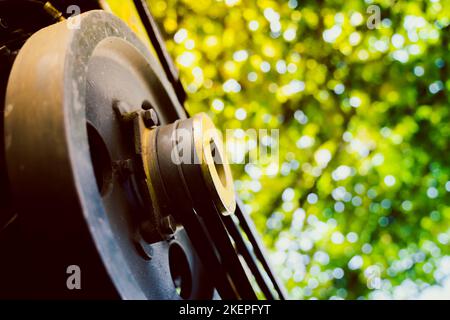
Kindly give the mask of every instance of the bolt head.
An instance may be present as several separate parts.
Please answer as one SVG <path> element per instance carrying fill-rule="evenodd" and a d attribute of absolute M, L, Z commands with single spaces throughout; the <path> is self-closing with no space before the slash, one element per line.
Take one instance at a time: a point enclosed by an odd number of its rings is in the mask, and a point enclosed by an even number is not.
<path fill-rule="evenodd" d="M 153 109 L 150 109 L 142 111 L 142 114 L 144 122 L 145 125 L 150 128 L 151 127 L 159 125 L 159 121 L 158 116 L 155 110 Z"/>
<path fill-rule="evenodd" d="M 113 109 L 114 109 L 121 120 L 125 122 L 129 121 L 135 118 L 138 114 L 135 110 L 131 105 L 124 101 L 115 101 L 113 105 Z"/>

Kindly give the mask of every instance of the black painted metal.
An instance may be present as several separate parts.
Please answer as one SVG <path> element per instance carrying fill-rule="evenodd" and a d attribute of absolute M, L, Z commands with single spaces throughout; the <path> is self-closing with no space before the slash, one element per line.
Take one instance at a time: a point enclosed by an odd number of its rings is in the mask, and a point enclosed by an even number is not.
<path fill-rule="evenodd" d="M 186 93 L 182 84 L 177 70 L 169 54 L 166 49 L 163 38 L 158 28 L 156 23 L 153 18 L 148 7 L 146 0 L 134 0 L 134 3 L 143 24 L 151 41 L 153 46 L 170 82 L 171 82 L 179 100 L 182 105 L 185 101 L 186 97 Z"/>
<path fill-rule="evenodd" d="M 7 166 L 22 231 L 19 240 L 28 244 L 28 251 L 13 243 L 8 244 L 20 254 L 26 253 L 36 261 L 41 257 L 40 264 L 32 267 L 40 273 L 21 282 L 22 273 L 3 274 L 20 281 L 22 294 L 26 297 L 36 297 L 43 288 L 49 291 L 43 297 L 110 297 L 111 286 L 101 284 L 102 290 L 97 291 L 100 278 L 110 281 L 120 297 L 126 299 L 179 299 L 171 278 L 168 257 L 170 239 L 153 244 L 142 244 L 152 248 L 153 257 L 147 260 L 135 246 L 140 210 L 130 179 L 124 179 L 113 164 L 132 158 L 135 149 L 123 138 L 121 122 L 117 120 L 113 107 L 115 101 L 122 100 L 139 109 L 146 99 L 156 104 L 162 122 L 171 122 L 185 115 L 169 85 L 164 85 L 163 72 L 146 48 L 119 18 L 101 11 L 92 11 L 82 15 L 81 29 L 69 30 L 63 22 L 42 30 L 29 39 L 18 55 L 11 73 L 6 102 L 8 110 L 6 120 Z M 71 264 L 79 265 L 85 276 L 85 290 L 69 291 L 65 284 L 65 267 Z M 110 159 L 100 171 L 111 171 L 104 183 L 108 188 L 99 187 L 94 155 L 105 148 Z M 2 267 L 24 264 L 27 258 L 9 256 Z M 187 237 L 180 237 L 179 242 L 186 246 L 196 265 L 198 261 Z M 195 281 L 203 281 L 202 270 L 196 267 Z M 90 132 L 94 132 L 99 143 L 88 143 Z M 174 235 L 175 239 L 185 231 L 181 229 Z M 88 122 L 91 129 L 85 130 Z M 92 273 L 98 269 L 97 277 Z"/>
<path fill-rule="evenodd" d="M 257 259 L 252 252 L 250 247 L 246 244 L 238 227 L 230 216 L 222 217 L 224 223 L 227 229 L 234 241 L 236 245 L 237 252 L 242 255 L 257 283 L 267 300 L 275 300 L 276 298 L 271 289 L 269 284 L 263 274 L 259 268 Z"/>
<path fill-rule="evenodd" d="M 142 241 L 138 226 L 143 216 L 141 212 L 149 209 L 148 200 L 140 197 L 141 177 L 125 171 L 132 170 L 136 162 L 123 133 L 130 130 L 118 122 L 111 106 L 118 101 L 124 101 L 138 108 L 149 99 L 163 125 L 187 117 L 183 105 L 186 94 L 181 84 L 178 73 L 167 51 L 157 26 L 150 13 L 145 0 L 135 0 L 134 2 L 174 93 L 171 99 L 157 94 L 165 90 L 148 90 L 142 80 L 153 81 L 162 75 L 152 75 L 140 61 L 139 55 L 149 58 L 150 54 L 132 34 L 120 35 L 123 25 L 114 19 L 105 23 L 105 16 L 93 14 L 90 22 L 95 28 L 86 27 L 73 38 L 68 59 L 81 64 L 67 75 L 76 81 L 67 82 L 67 90 L 86 95 L 79 99 L 86 102 L 85 121 L 79 112 L 66 110 L 76 125 L 69 130 L 69 148 L 82 148 L 69 156 L 73 172 L 81 179 L 88 179 L 79 164 L 86 164 L 86 137 L 73 131 L 87 121 L 103 140 L 114 163 L 109 189 L 96 191 L 102 194 L 89 200 L 87 194 L 93 195 L 92 179 L 85 180 L 84 190 L 78 189 L 79 200 L 71 196 L 50 200 L 42 188 L 47 182 L 38 174 L 28 190 L 34 198 L 16 207 L 17 214 L 4 215 L 0 231 L 0 253 L 9 263 L 0 264 L 0 296 L 20 297 L 101 298 L 178 298 L 172 286 L 166 257 L 171 239 L 150 245 Z M 271 268 L 252 221 L 242 210 L 239 198 L 235 214 L 239 221 L 240 229 L 230 217 L 222 217 L 212 203 L 199 205 L 191 198 L 201 197 L 202 193 L 198 179 L 198 168 L 182 166 L 177 169 L 181 176 L 174 176 L 169 165 L 160 169 L 172 182 L 164 180 L 173 209 L 172 213 L 184 227 L 175 234 L 174 238 L 185 247 L 194 277 L 192 298 L 211 299 L 212 293 L 209 283 L 213 282 L 221 297 L 225 299 L 257 299 L 240 258 L 241 254 L 267 299 L 285 299 L 284 288 Z M 64 274 L 52 279 L 51 275 L 76 258 L 88 270 L 89 290 L 81 292 L 69 292 L 62 286 Z M 135 54 L 123 43 L 96 51 L 90 42 L 99 43 L 101 39 L 94 29 L 100 25 L 106 35 L 124 37 L 141 51 Z M 26 273 L 29 259 L 45 262 L 32 268 L 41 275 L 35 276 Z M 190 191 L 194 196 L 186 195 L 186 189 L 173 186 L 188 183 L 195 189 Z M 83 9 L 99 6 L 97 2 L 79 1 Z M 124 256 L 122 262 L 111 254 L 108 250 L 120 250 Z M 80 188 L 69 179 L 67 192 Z M 50 22 L 30 23 L 31 29 L 40 27 Z M 96 219 L 108 220 L 108 232 Z M 25 294 L 18 289 L 31 286 L 35 288 Z M 245 233 L 252 247 L 245 242 L 241 233 Z M 124 274 L 120 269 L 120 264 L 128 265 Z M 48 269 L 46 262 L 54 261 L 54 265 Z M 136 73 L 142 75 L 141 80 L 132 77 Z M 55 0 L 57 6 L 68 2 Z M 58 176 L 48 171 L 50 179 Z M 108 238 L 99 245 L 101 236 Z M 23 35 L 22 43 L 31 33 Z M 34 209 L 33 215 L 23 213 Z M 89 67 L 87 76 L 81 73 Z M 58 191 L 58 186 L 52 186 L 51 190 Z M 19 0 L 20 4 L 34 2 Z M 9 72 L 2 69 L 2 77 Z M 42 100 L 49 93 L 42 92 Z M 62 170 L 65 165 L 52 168 Z M 4 277 L 15 273 L 18 277 Z M 0 5 L 11 1 L 0 0 Z M 42 285 L 49 289 L 42 292 Z M 161 164 L 169 160 L 161 158 Z M 127 169 L 120 168 L 125 162 Z M 86 81 L 87 91 L 83 92 Z"/>
<path fill-rule="evenodd" d="M 269 276 L 279 296 L 279 299 L 286 300 L 286 295 L 284 286 L 278 278 L 269 263 L 267 259 L 267 255 L 265 251 L 264 246 L 259 238 L 256 228 L 253 222 L 248 215 L 243 209 L 243 205 L 238 196 L 236 196 L 237 204 L 235 213 L 239 220 L 240 225 L 243 230 L 244 231 L 253 247 L 254 252 L 258 259 Z"/>
<path fill-rule="evenodd" d="M 195 206 L 188 190 L 186 190 L 187 182 L 195 188 L 201 188 L 202 182 L 197 174 L 191 174 L 190 179 L 186 181 L 184 175 L 180 174 L 180 168 L 172 162 L 171 156 L 175 141 L 172 138 L 179 122 L 158 128 L 154 147 L 150 148 L 151 152 L 155 152 L 158 162 L 160 178 L 156 176 L 151 178 L 156 181 L 160 179 L 164 187 L 161 188 L 160 198 L 162 205 L 166 207 L 185 228 L 194 246 L 197 250 L 208 271 L 208 274 L 223 299 L 237 299 L 240 297 L 239 292 L 232 280 L 228 275 L 228 271 L 225 264 L 220 258 L 220 248 L 214 245 L 215 241 L 212 237 L 216 235 L 208 233 L 208 227 L 200 213 L 204 213 L 204 209 Z M 200 169 L 196 166 L 190 165 L 194 171 Z M 192 123 L 192 120 L 188 120 L 183 124 Z M 201 212 L 194 211 L 194 206 L 198 210 L 203 211 Z"/>

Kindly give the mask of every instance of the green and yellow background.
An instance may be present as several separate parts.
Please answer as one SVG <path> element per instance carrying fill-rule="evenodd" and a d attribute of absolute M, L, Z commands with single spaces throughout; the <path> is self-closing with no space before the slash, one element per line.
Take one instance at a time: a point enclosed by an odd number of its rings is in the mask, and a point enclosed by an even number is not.
<path fill-rule="evenodd" d="M 279 165 L 233 165 L 235 186 L 270 252 L 270 259 L 293 299 L 367 299 L 450 298 L 450 132 L 449 81 L 450 0 L 417 1 L 371 0 L 312 1 L 292 0 L 149 0 L 149 6 L 166 40 L 167 48 L 175 61 L 188 95 L 187 108 L 190 113 L 207 112 L 221 130 L 234 129 L 238 136 L 250 128 L 280 129 L 279 145 L 269 139 L 266 143 L 279 148 Z M 113 10 L 128 21 L 134 29 L 142 34 L 143 29 L 127 1 L 107 1 Z M 249 143 L 232 156 L 243 157 L 254 144 Z"/>

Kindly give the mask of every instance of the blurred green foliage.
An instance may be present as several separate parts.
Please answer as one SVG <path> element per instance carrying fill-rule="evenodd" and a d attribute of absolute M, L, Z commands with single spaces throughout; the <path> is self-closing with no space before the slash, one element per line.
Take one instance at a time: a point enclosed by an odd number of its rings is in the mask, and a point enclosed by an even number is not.
<path fill-rule="evenodd" d="M 347 298 L 410 298 L 434 284 L 441 284 L 450 272 L 450 240 L 449 89 L 449 28 L 450 4 L 449 0 L 419 1 L 346 1 L 194 0 L 149 0 L 150 7 L 167 40 L 167 47 L 179 67 L 183 83 L 188 92 L 187 108 L 191 113 L 208 112 L 221 129 L 245 129 L 253 128 L 280 129 L 280 166 L 233 165 L 236 187 L 271 252 L 271 260 L 288 288 L 291 298 Z M 376 28 L 370 29 L 367 23 L 373 11 L 376 4 L 381 18 Z"/>

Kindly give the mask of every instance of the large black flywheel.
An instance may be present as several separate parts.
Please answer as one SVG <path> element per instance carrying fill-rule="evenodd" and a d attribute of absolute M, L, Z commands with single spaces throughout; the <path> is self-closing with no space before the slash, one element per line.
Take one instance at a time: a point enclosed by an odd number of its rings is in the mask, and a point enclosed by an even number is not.
<path fill-rule="evenodd" d="M 144 21 L 151 40 L 156 43 L 157 60 L 123 21 L 111 14 L 101 10 L 89 11 L 77 17 L 77 23 L 69 19 L 52 24 L 34 33 L 17 52 L 8 78 L 4 106 L 4 146 L 1 156 L 6 171 L 0 178 L 11 196 L 8 214 L 0 209 L 0 298 L 91 298 L 152 299 L 257 299 L 257 291 L 268 299 L 284 298 L 284 292 L 266 260 L 263 248 L 256 235 L 254 226 L 236 199 L 230 167 L 227 162 L 221 136 L 208 116 L 202 113 L 189 117 L 183 106 L 184 91 L 171 72 L 152 21 L 142 2 L 136 1 L 138 11 L 149 19 Z"/>

